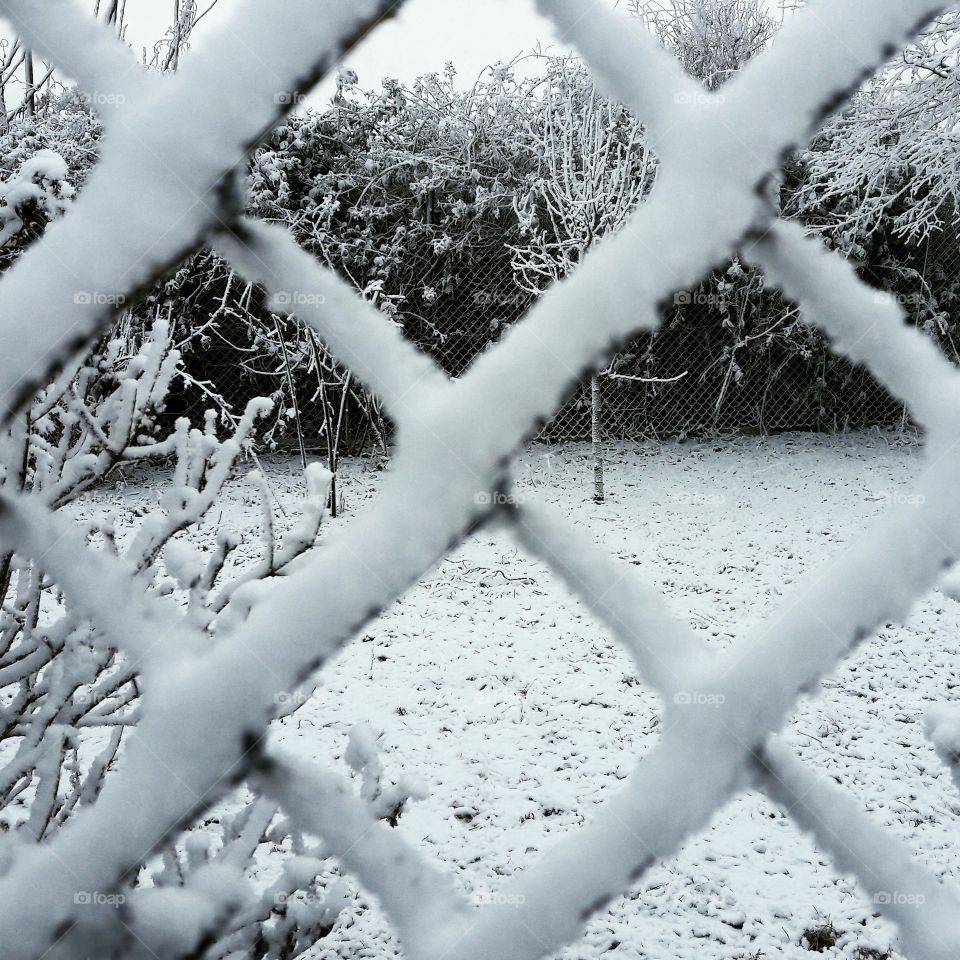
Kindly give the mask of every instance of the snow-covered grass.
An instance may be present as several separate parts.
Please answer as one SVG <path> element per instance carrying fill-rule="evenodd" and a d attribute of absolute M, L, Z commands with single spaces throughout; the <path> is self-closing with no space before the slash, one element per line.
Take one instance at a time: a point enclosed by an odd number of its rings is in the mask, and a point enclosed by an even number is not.
<path fill-rule="evenodd" d="M 274 737 L 288 752 L 342 769 L 350 728 L 365 722 L 379 732 L 387 775 L 416 774 L 430 795 L 412 804 L 397 828 L 477 902 L 487 902 L 503 880 L 537 861 L 548 846 L 583 822 L 659 738 L 660 704 L 636 679 L 631 660 L 558 583 L 544 565 L 525 556 L 506 531 L 487 529 L 468 540 L 397 603 L 325 671 L 322 691 L 295 715 L 275 725 Z M 721 649 L 776 606 L 778 598 L 801 574 L 817 569 L 881 512 L 913 503 L 921 449 L 885 433 L 831 438 L 796 436 L 676 445 L 626 445 L 610 451 L 610 502 L 600 507 L 590 502 L 588 446 L 531 447 L 517 463 L 517 495 L 551 502 L 620 563 L 635 565 L 707 642 Z M 831 923 L 841 937 L 831 956 L 882 957 L 893 942 L 890 928 L 873 916 L 877 912 L 771 801 L 749 794 L 723 808 L 709 833 L 689 843 L 679 857 L 655 867 L 631 893 L 591 920 L 587 938 L 564 955 L 587 960 L 610 951 L 627 958 L 805 956 L 802 931 Z M 837 781 L 875 820 L 906 842 L 935 873 L 960 878 L 955 840 L 960 796 L 924 734 L 923 715 L 932 704 L 956 699 L 960 661 L 960 604 L 935 591 L 919 602 L 908 624 L 883 630 L 802 704 L 783 738 L 807 764 Z M 395 949 L 385 918 L 357 899 L 315 956 L 382 956 Z M 239 557 L 256 555 L 260 497 L 251 483 L 237 481 L 207 527 L 232 528 L 246 538 Z M 134 475 L 90 499 L 81 511 L 116 510 L 129 519 L 156 499 L 150 476 Z M 370 463 L 354 461 L 343 468 L 347 518 L 327 523 L 327 532 L 367 507 L 383 477 Z M 292 521 L 303 492 L 298 463 L 279 460 L 267 466 L 274 493 Z M 910 898 L 911 890 L 891 890 L 889 897 Z M 337 583 L 317 583 L 317 590 L 337 591 Z"/>

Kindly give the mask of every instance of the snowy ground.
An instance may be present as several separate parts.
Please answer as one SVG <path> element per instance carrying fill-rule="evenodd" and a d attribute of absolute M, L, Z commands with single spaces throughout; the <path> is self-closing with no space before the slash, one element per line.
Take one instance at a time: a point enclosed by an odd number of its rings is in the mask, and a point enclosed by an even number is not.
<path fill-rule="evenodd" d="M 328 670 L 322 694 L 277 728 L 276 737 L 287 748 L 341 769 L 349 728 L 365 721 L 380 731 L 387 772 L 418 774 L 430 795 L 412 806 L 398 827 L 478 902 L 590 815 L 658 738 L 659 703 L 634 677 L 629 660 L 540 564 L 526 557 L 503 531 L 489 530 L 471 539 L 383 617 Z M 612 554 L 663 589 L 673 610 L 720 647 L 770 610 L 798 576 L 819 566 L 894 502 L 908 502 L 920 460 L 919 447 L 876 434 L 824 439 L 803 437 L 621 447 L 611 453 L 609 503 L 589 504 L 589 451 L 585 447 L 532 448 L 520 461 L 519 490 L 558 505 Z M 726 807 L 707 835 L 691 841 L 679 857 L 652 870 L 630 894 L 591 922 L 585 939 L 564 954 L 573 960 L 624 958 L 807 956 L 801 932 L 831 922 L 841 938 L 827 956 L 883 957 L 893 938 L 872 907 L 767 800 L 749 795 Z M 960 855 L 956 842 L 960 800 L 923 735 L 922 718 L 928 704 L 960 696 L 960 604 L 935 591 L 919 604 L 908 624 L 885 630 L 797 711 L 786 738 L 809 764 L 832 776 L 936 871 L 960 879 Z M 358 899 L 313 957 L 383 957 L 396 949 L 379 912 Z M 209 523 L 243 531 L 253 549 L 259 509 L 253 488 L 238 481 L 224 510 Z M 359 461 L 345 468 L 346 518 L 327 524 L 334 530 L 373 497 L 383 474 Z M 134 480 L 98 494 L 95 509 L 147 506 L 155 494 Z M 284 461 L 269 468 L 275 492 L 289 512 L 300 495 L 296 464 Z"/>

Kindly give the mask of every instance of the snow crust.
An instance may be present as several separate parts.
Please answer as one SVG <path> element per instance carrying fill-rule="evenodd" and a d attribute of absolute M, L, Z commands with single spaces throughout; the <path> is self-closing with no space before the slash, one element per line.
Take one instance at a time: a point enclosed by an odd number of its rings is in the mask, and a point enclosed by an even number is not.
<path fill-rule="evenodd" d="M 322 828 L 334 846 L 353 847 L 352 822 L 371 844 L 351 855 L 370 857 L 373 880 L 402 896 L 406 886 L 377 868 L 399 840 L 430 864 L 457 895 L 451 903 L 443 886 L 426 886 L 417 909 L 499 906 L 508 917 L 521 906 L 509 885 L 593 818 L 663 737 L 663 702 L 638 671 L 629 651 L 612 641 L 607 627 L 547 565 L 503 530 L 489 529 L 470 538 L 325 671 L 325 685 L 305 708 L 274 730 L 275 744 L 290 772 L 280 789 L 298 793 L 315 830 L 324 811 L 332 822 Z M 605 556 L 620 583 L 630 571 L 663 594 L 668 611 L 714 656 L 731 649 L 745 622 L 771 614 L 798 582 L 860 536 L 863 527 L 896 511 L 896 501 L 913 493 L 924 466 L 920 446 L 875 434 L 829 439 L 798 436 L 707 444 L 623 446 L 610 453 L 612 503 L 599 512 L 589 502 L 589 447 L 532 447 L 518 462 L 516 498 L 567 518 L 577 539 Z M 811 956 L 799 942 L 803 930 L 831 920 L 841 941 L 827 956 L 856 958 L 860 947 L 905 952 L 895 928 L 877 916 L 887 900 L 921 922 L 924 890 L 910 875 L 865 891 L 818 836 L 816 845 L 793 823 L 798 810 L 790 798 L 767 798 L 747 785 L 678 855 L 663 859 L 585 926 L 584 939 L 563 952 L 564 960 L 603 960 L 612 948 L 628 957 L 741 958 L 757 952 L 797 960 Z M 934 589 L 921 598 L 904 626 L 890 625 L 799 703 L 780 744 L 828 781 L 830 809 L 843 801 L 865 814 L 880 835 L 870 842 L 893 867 L 892 839 L 935 877 L 960 883 L 954 836 L 960 809 L 957 791 L 924 728 L 925 713 L 957 696 L 953 685 L 960 666 L 960 605 Z M 336 778 L 324 773 L 320 793 L 312 772 L 349 752 L 354 727 L 366 724 L 364 758 L 377 731 L 376 753 L 386 770 L 415 773 L 425 781 L 428 796 L 411 804 L 396 830 L 374 828 L 351 800 L 341 809 Z M 327 958 L 363 950 L 382 956 L 400 948 L 384 905 L 394 903 L 350 859 L 347 874 L 358 879 L 339 922 L 314 955 Z M 256 556 L 257 509 L 238 482 L 228 492 L 222 526 L 243 542 L 240 558 Z M 371 508 L 385 476 L 352 462 L 342 480 L 350 513 Z M 270 466 L 271 483 L 292 519 L 301 494 L 298 463 Z M 149 481 L 108 496 L 95 510 L 142 509 L 151 498 Z M 844 843 L 859 830 L 859 817 L 842 822 Z M 273 856 L 260 865 L 265 882 L 279 867 Z M 350 521 L 330 521 L 330 538 Z"/>

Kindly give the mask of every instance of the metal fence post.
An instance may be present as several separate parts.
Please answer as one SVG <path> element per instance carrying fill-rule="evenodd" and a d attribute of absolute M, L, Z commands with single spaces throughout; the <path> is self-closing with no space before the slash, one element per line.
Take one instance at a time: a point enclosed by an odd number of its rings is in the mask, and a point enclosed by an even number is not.
<path fill-rule="evenodd" d="M 591 423 L 594 472 L 594 502 L 598 504 L 605 502 L 604 463 L 601 429 L 601 410 L 602 396 L 599 375 L 593 375 L 591 382 Z"/>

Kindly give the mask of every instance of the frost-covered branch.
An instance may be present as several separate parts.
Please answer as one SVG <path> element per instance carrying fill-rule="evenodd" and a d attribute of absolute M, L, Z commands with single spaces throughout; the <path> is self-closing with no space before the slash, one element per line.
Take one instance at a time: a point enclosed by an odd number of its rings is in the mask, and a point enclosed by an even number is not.
<path fill-rule="evenodd" d="M 690 75 L 701 81 L 708 90 L 715 91 L 765 49 L 775 32 L 776 23 L 761 0 L 631 0 L 628 5 L 634 15 L 649 23 L 656 34 Z"/>
<path fill-rule="evenodd" d="M 30 250 L 0 282 L 0 325 L 9 339 L 0 361 L 0 411 L 8 418 L 34 392 L 54 366 L 65 361 L 106 326 L 118 305 L 133 302 L 139 292 L 236 217 L 231 180 L 264 133 L 292 107 L 297 95 L 326 73 L 342 52 L 398 6 L 400 0 L 360 0 L 347 6 L 326 0 L 318 6 L 310 0 L 293 0 L 269 11 L 252 0 L 245 0 L 212 44 L 210 56 L 189 59 L 176 75 L 138 91 L 128 79 L 118 91 L 113 70 L 110 91 L 130 97 L 124 125 L 113 130 L 113 143 L 88 180 L 76 214 L 51 228 L 45 243 Z M 45 38 L 51 60 L 70 66 L 75 62 L 75 38 L 57 25 L 69 0 L 6 0 L 4 7 L 16 21 L 33 23 L 38 42 Z M 116 63 L 105 32 L 76 65 L 86 68 L 102 55 L 104 63 Z M 91 38 L 89 26 L 80 35 Z"/>
<path fill-rule="evenodd" d="M 419 394 L 444 381 L 438 369 L 429 358 L 405 341 L 399 329 L 372 305 L 357 297 L 356 291 L 298 247 L 287 230 L 245 222 L 238 236 L 221 240 L 223 250 L 249 278 L 263 284 L 274 298 L 274 310 L 294 313 L 303 321 L 311 325 L 338 358 L 399 415 Z"/>
<path fill-rule="evenodd" d="M 141 719 L 141 692 L 159 672 L 171 670 L 203 652 L 232 620 L 242 619 L 253 600 L 244 595 L 260 581 L 285 574 L 314 544 L 323 515 L 323 475 L 308 482 L 312 495 L 303 515 L 278 548 L 272 541 L 265 547 L 271 562 L 238 573 L 225 569 L 229 548 L 221 539 L 206 565 L 180 536 L 196 528 L 223 492 L 264 404 L 254 402 L 226 441 L 214 435 L 215 417 L 208 417 L 204 430 L 192 430 L 181 420 L 167 439 L 158 438 L 158 426 L 180 355 L 171 348 L 167 323 L 159 321 L 133 358 L 121 359 L 119 341 L 112 341 L 49 386 L 34 402 L 25 435 L 4 438 L 6 465 L 0 497 L 0 540 L 8 552 L 2 559 L 0 686 L 0 742 L 9 752 L 0 775 L 0 805 L 5 827 L 44 842 L 98 802 L 128 732 Z M 117 530 L 111 521 L 80 527 L 65 509 L 125 462 L 173 456 L 173 484 L 150 515 L 135 530 Z M 85 911 L 69 949 L 81 950 L 88 941 L 102 951 L 118 936 L 110 910 L 99 917 Z M 197 936 L 233 914 L 213 905 Z M 138 896 L 135 926 L 143 942 L 155 936 L 140 920 L 145 898 Z M 174 584 L 189 597 L 185 619 L 170 598 Z M 250 939 L 274 919 L 268 915 L 246 925 Z M 309 928 L 290 919 L 289 929 L 308 939 Z M 236 889 L 236 882 L 217 874 L 225 888 Z M 80 758 L 102 742 L 92 760 Z"/>
<path fill-rule="evenodd" d="M 314 766 L 288 760 L 279 753 L 267 756 L 263 769 L 255 778 L 266 794 L 278 802 L 301 829 L 323 838 L 326 850 L 357 876 L 366 889 L 377 896 L 395 923 L 407 949 L 414 955 L 422 955 L 437 924 L 458 913 L 466 913 L 466 904 L 451 892 L 449 881 L 415 851 L 370 808 L 358 802 L 349 783 Z"/>
<path fill-rule="evenodd" d="M 824 231 L 846 251 L 859 260 L 873 237 L 887 233 L 915 245 L 956 225 L 960 201 L 960 179 L 957 166 L 958 134 L 956 124 L 960 70 L 960 13 L 952 9 L 929 26 L 908 49 L 894 59 L 861 90 L 848 109 L 833 119 L 801 157 L 805 176 L 794 204 L 797 214 Z"/>

